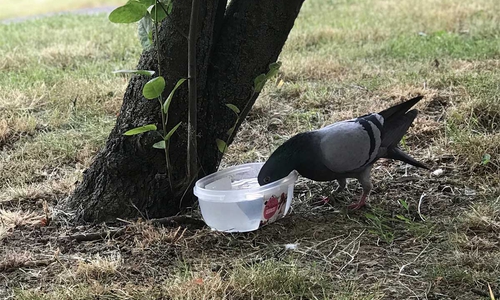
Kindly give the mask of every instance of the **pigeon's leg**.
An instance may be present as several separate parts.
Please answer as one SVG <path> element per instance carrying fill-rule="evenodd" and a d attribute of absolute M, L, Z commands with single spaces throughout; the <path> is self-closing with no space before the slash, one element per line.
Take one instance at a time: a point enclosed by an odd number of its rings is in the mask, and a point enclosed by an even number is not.
<path fill-rule="evenodd" d="M 368 197 L 370 193 L 373 186 L 371 182 L 371 166 L 369 166 L 358 175 L 357 178 L 361 185 L 363 190 L 359 201 L 348 206 L 349 209 L 353 209 L 354 210 L 362 208 L 366 204 L 366 200 Z"/>
<path fill-rule="evenodd" d="M 341 192 L 345 190 L 346 186 L 346 178 L 340 178 L 338 179 L 337 180 L 337 181 L 339 185 L 337 189 L 336 188 L 335 192 Z"/>
<path fill-rule="evenodd" d="M 346 187 L 346 178 L 338 178 L 337 181 L 339 185 L 335 192 L 342 192 Z M 324 196 L 322 196 L 320 200 L 320 201 L 316 202 L 322 205 L 329 203 L 330 199 L 330 197 Z"/>

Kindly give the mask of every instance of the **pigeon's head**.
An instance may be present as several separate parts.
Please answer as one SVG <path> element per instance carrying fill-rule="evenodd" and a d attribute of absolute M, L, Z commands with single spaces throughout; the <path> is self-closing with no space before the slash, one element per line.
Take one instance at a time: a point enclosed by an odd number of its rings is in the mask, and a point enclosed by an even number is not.
<path fill-rule="evenodd" d="M 258 181 L 260 185 L 263 185 L 277 181 L 289 175 L 297 166 L 300 159 L 299 149 L 298 145 L 305 144 L 301 142 L 302 133 L 291 138 L 275 150 L 263 166 L 258 175 Z"/>
<path fill-rule="evenodd" d="M 278 156 L 273 154 L 267 161 L 261 169 L 258 175 L 258 181 L 261 186 L 270 183 L 274 182 L 283 178 L 289 175 L 293 170 L 290 166 L 290 164 L 285 161 Z"/>
<path fill-rule="evenodd" d="M 264 165 L 261 169 L 258 175 L 258 181 L 261 186 L 270 183 L 274 182 L 288 176 L 293 169 L 291 169 L 289 164 L 285 163 L 280 159 L 275 157 L 272 155 Z"/>

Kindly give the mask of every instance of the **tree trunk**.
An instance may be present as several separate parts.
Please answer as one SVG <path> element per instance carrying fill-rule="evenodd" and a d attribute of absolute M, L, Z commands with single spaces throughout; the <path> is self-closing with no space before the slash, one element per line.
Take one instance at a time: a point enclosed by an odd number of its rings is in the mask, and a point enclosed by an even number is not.
<path fill-rule="evenodd" d="M 88 222 L 113 221 L 118 217 L 131 218 L 142 216 L 146 218 L 168 216 L 178 213 L 182 207 L 193 204 L 192 181 L 186 180 L 187 114 L 187 85 L 183 85 L 177 92 L 171 104 L 167 128 L 171 128 L 178 123 L 183 122 L 170 141 L 170 153 L 173 176 L 173 191 L 170 187 L 166 173 L 166 165 L 163 150 L 151 148 L 160 138 L 156 132 L 150 132 L 134 136 L 123 136 L 124 131 L 147 124 L 155 124 L 161 129 L 161 118 L 158 101 L 145 99 L 142 95 L 142 87 L 150 78 L 135 75 L 130 81 L 125 94 L 120 114 L 104 148 L 96 157 L 92 164 L 84 173 L 83 180 L 71 195 L 58 205 L 59 216 L 71 221 Z M 251 99 L 254 78 L 260 74 L 268 71 L 268 65 L 276 60 L 292 27 L 304 0 L 232 0 L 228 7 L 226 0 L 204 0 L 202 4 L 199 17 L 200 34 L 197 41 L 198 121 L 198 162 L 200 166 L 199 176 L 215 172 L 221 156 L 214 141 L 218 138 L 225 141 L 227 130 L 235 124 L 235 116 L 224 104 L 231 103 L 242 109 L 246 106 L 250 108 L 256 100 L 257 94 Z M 191 1 L 175 1 L 172 13 L 161 25 L 159 36 L 162 75 L 167 81 L 164 97 L 168 94 L 178 79 L 187 77 L 187 39 Z M 144 51 L 138 65 L 138 69 L 157 70 L 156 50 Z M 242 112 L 245 117 L 249 110 Z"/>

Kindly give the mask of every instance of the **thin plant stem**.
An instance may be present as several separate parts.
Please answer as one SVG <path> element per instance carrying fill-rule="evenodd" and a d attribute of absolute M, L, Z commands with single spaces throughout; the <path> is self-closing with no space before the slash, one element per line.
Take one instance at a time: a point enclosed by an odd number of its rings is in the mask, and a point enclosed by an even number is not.
<path fill-rule="evenodd" d="M 221 156 L 217 164 L 216 170 L 217 169 L 218 169 L 222 160 L 224 154 L 229 146 L 229 142 L 230 142 L 232 138 L 234 138 L 236 130 L 236 126 L 240 121 L 241 115 L 246 113 L 247 114 L 248 114 L 249 106 L 251 101 L 255 95 L 255 89 L 254 89 L 245 106 L 240 112 L 241 113 L 237 114 L 237 118 L 232 128 L 231 132 L 226 140 L 224 150 L 221 154 Z"/>
<path fill-rule="evenodd" d="M 169 13 L 167 11 L 164 5 L 160 2 L 159 3 L 163 11 L 165 12 L 166 16 L 171 22 L 173 26 L 177 31 L 177 32 L 185 38 L 186 38 L 186 40 L 190 38 L 185 34 L 180 29 L 172 20 Z"/>
<path fill-rule="evenodd" d="M 155 43 L 157 54 L 158 76 L 161 76 L 161 62 L 160 53 L 158 29 L 158 23 L 157 18 L 158 8 L 157 10 L 158 1 L 155 1 L 155 17 L 154 21 L 155 39 Z M 165 149 L 164 147 L 165 154 L 166 166 L 168 179 L 171 190 L 173 190 L 171 167 L 169 156 L 169 142 L 165 140 Z M 160 105 L 160 109 L 162 120 L 163 136 L 164 138 L 167 134 L 166 122 L 168 117 L 163 110 L 163 101 L 161 93 L 159 97 Z"/>
<path fill-rule="evenodd" d="M 188 132 L 187 155 L 187 180 L 189 181 L 194 177 L 197 172 L 197 92 L 197 77 L 196 70 L 197 66 L 196 57 L 196 45 L 198 24 L 198 20 L 200 4 L 200 0 L 192 0 L 189 32 L 188 49 L 188 89 L 189 93 L 188 102 Z"/>

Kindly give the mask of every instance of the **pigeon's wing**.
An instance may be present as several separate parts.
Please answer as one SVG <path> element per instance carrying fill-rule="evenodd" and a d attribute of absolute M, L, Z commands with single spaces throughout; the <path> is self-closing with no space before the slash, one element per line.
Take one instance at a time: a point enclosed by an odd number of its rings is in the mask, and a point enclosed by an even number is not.
<path fill-rule="evenodd" d="M 382 137 L 383 118 L 377 114 L 371 114 L 355 119 L 346 121 L 338 122 L 318 130 L 320 138 L 320 145 L 323 163 L 333 172 L 338 173 L 345 173 L 365 167 L 377 159 L 377 157 L 381 143 Z"/>

